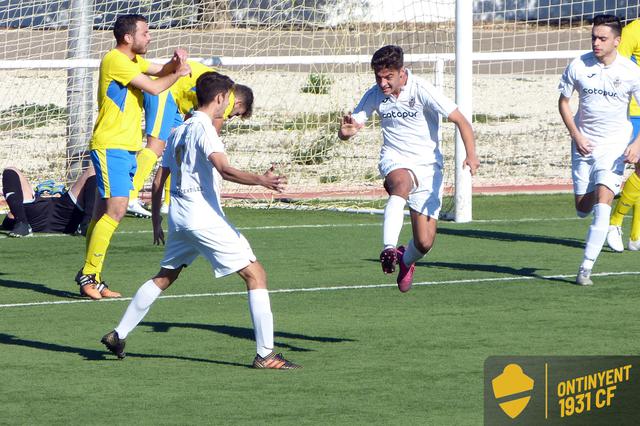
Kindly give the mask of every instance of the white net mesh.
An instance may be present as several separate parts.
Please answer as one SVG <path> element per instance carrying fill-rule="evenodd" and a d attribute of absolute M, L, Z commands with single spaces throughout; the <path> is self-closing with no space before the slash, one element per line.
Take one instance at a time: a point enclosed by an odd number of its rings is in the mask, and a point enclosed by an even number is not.
<path fill-rule="evenodd" d="M 71 139 L 67 119 L 77 120 L 78 105 L 88 103 L 94 116 L 97 67 L 100 57 L 115 44 L 110 28 L 117 14 L 140 13 L 148 17 L 152 30 L 152 43 L 147 58 L 168 58 L 175 47 L 185 47 L 194 58 L 221 57 L 222 71 L 255 91 L 254 117 L 246 121 L 231 121 L 224 130 L 229 156 L 235 165 L 260 173 L 275 162 L 289 176 L 291 197 L 340 196 L 351 197 L 380 193 L 381 185 L 376 166 L 381 138 L 375 120 L 362 134 L 345 144 L 336 138 L 338 117 L 353 108 L 374 79 L 367 63 L 373 51 L 386 44 L 400 44 L 408 55 L 439 55 L 445 59 L 443 91 L 454 98 L 455 0 L 368 0 L 203 0 L 95 1 L 89 10 L 90 31 L 78 38 L 87 42 L 89 73 L 94 85 L 68 86 L 68 65 L 78 70 L 78 62 L 63 62 L 77 56 L 67 48 L 79 40 L 66 28 L 77 20 L 77 5 L 84 1 L 6 0 L 0 3 L 0 86 L 0 169 L 12 164 L 22 169 L 30 179 L 52 178 L 66 180 L 70 155 L 80 155 L 89 141 L 92 118 L 82 118 Z M 474 55 L 473 107 L 478 149 L 483 165 L 473 185 L 486 186 L 569 183 L 568 138 L 556 110 L 556 80 L 575 51 L 590 49 L 588 19 L 598 12 L 614 13 L 624 19 L 638 17 L 640 6 L 618 1 L 613 8 L 603 1 L 585 1 L 553 6 L 551 1 L 474 1 Z M 453 127 L 444 122 L 443 142 L 449 186 L 453 184 Z M 434 81 L 434 56 L 406 62 L 414 73 Z M 262 189 L 227 185 L 224 192 L 238 196 L 258 197 Z M 81 98 L 68 95 L 81 92 Z"/>

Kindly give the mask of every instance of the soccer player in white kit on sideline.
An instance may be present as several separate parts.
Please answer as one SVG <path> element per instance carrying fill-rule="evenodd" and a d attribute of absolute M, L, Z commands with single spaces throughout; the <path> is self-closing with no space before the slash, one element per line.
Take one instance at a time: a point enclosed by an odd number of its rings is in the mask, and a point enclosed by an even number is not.
<path fill-rule="evenodd" d="M 383 272 L 389 274 L 395 272 L 395 266 L 400 265 L 397 280 L 399 291 L 406 292 L 411 288 L 416 261 L 425 256 L 433 246 L 436 234 L 438 218 L 442 203 L 443 181 L 443 157 L 439 145 L 438 132 L 441 115 L 457 125 L 467 153 L 463 164 L 474 175 L 480 164 L 476 155 L 474 133 L 471 125 L 454 103 L 426 81 L 412 74 L 410 70 L 404 67 L 404 57 L 402 47 L 389 45 L 381 48 L 374 53 L 371 64 L 377 83 L 367 91 L 352 113 L 343 117 L 338 135 L 340 139 L 346 140 L 355 135 L 375 111 L 380 117 L 383 139 L 378 168 L 384 179 L 384 186 L 389 196 L 384 210 L 383 233 L 383 250 L 380 256 Z M 409 202 L 413 236 L 406 246 L 396 247 L 404 220 L 404 207 Z"/>
<path fill-rule="evenodd" d="M 125 339 L 144 317 L 152 304 L 178 277 L 183 267 L 188 266 L 201 254 L 209 261 L 216 278 L 237 272 L 246 283 L 250 311 L 255 333 L 257 353 L 253 361 L 253 368 L 294 369 L 301 367 L 274 353 L 273 319 L 267 287 L 266 272 L 256 258 L 247 240 L 226 218 L 220 203 L 220 187 L 222 179 L 246 185 L 260 185 L 275 191 L 283 191 L 287 177 L 275 175 L 272 168 L 262 175 L 250 173 L 231 167 L 225 152 L 225 148 L 214 127 L 213 120 L 222 118 L 234 86 L 230 78 L 214 72 L 207 72 L 197 79 L 196 88 L 199 107 L 190 119 L 175 129 L 169 138 L 162 160 L 162 165 L 155 177 L 152 188 L 152 218 L 155 244 L 165 243 L 161 224 L 162 218 L 160 213 L 162 193 L 166 179 L 171 174 L 171 199 L 168 218 L 168 238 L 160 271 L 140 287 L 127 308 L 118 326 L 102 338 L 102 343 L 119 358 L 124 358 Z"/>
<path fill-rule="evenodd" d="M 566 68 L 560 80 L 558 89 L 560 93 L 558 104 L 560 115 L 570 134 L 572 141 L 572 175 L 575 199 L 575 206 L 578 216 L 586 218 L 593 210 L 593 219 L 587 234 L 583 260 L 577 274 L 576 285 L 592 285 L 591 271 L 605 241 L 608 230 L 612 201 L 621 188 L 625 162 L 637 163 L 640 152 L 640 136 L 632 141 L 632 125 L 629 120 L 627 110 L 631 95 L 640 101 L 640 68 L 630 60 L 617 53 L 622 27 L 618 17 L 611 15 L 598 15 L 593 18 L 592 35 L 592 51 L 573 60 Z M 578 109 L 574 117 L 569 102 L 574 90 L 580 95 Z"/>

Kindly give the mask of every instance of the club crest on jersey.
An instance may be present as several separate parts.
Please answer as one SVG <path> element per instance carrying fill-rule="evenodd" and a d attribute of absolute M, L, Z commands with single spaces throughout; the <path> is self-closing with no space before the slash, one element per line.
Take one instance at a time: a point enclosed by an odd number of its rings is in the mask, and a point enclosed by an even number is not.
<path fill-rule="evenodd" d="M 411 97 L 409 101 L 409 107 L 412 108 L 415 106 L 415 97 Z"/>
<path fill-rule="evenodd" d="M 618 88 L 620 86 L 621 82 L 620 78 L 618 77 L 617 76 L 613 83 L 614 87 Z"/>

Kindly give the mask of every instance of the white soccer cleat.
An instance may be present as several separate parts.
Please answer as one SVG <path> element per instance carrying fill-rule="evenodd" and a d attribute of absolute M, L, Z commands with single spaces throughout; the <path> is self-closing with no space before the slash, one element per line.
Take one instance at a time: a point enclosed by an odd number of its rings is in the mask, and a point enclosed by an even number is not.
<path fill-rule="evenodd" d="M 149 218 L 153 215 L 149 211 L 145 209 L 139 199 L 135 199 L 130 201 L 128 205 L 127 212 L 128 213 L 136 217 L 143 218 Z"/>
<path fill-rule="evenodd" d="M 591 271 L 590 269 L 586 269 L 581 266 L 580 267 L 575 281 L 577 285 L 586 286 L 588 286 L 593 285 L 593 281 L 590 279 Z"/>
<path fill-rule="evenodd" d="M 610 225 L 608 230 L 607 237 L 607 244 L 613 251 L 618 252 L 624 252 L 624 245 L 622 239 L 622 234 L 621 227 L 619 226 Z"/>
<path fill-rule="evenodd" d="M 631 251 L 640 251 L 640 240 L 629 240 L 628 245 L 628 249 Z"/>
<path fill-rule="evenodd" d="M 169 213 L 169 205 L 163 203 L 160 210 L 160 213 L 166 215 Z"/>

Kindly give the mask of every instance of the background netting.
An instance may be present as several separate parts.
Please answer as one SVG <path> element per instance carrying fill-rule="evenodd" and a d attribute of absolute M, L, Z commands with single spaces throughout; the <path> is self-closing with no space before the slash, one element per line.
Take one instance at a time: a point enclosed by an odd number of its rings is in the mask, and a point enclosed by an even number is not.
<path fill-rule="evenodd" d="M 298 199 L 319 197 L 356 198 L 381 193 L 381 181 L 376 167 L 381 138 L 377 120 L 371 121 L 365 131 L 347 143 L 336 138 L 339 116 L 352 109 L 375 80 L 367 62 L 374 51 L 385 44 L 400 44 L 408 55 L 422 55 L 419 60 L 408 60 L 406 65 L 416 74 L 434 82 L 435 57 L 443 59 L 443 92 L 454 98 L 455 0 L 367 0 L 262 0 L 210 1 L 184 0 L 116 1 L 96 0 L 90 7 L 87 62 L 64 61 L 77 56 L 70 49 L 69 23 L 73 21 L 76 2 L 44 0 L 0 1 L 0 115 L 0 169 L 12 165 L 21 168 L 30 179 L 68 180 L 68 163 L 88 145 L 96 107 L 97 65 L 102 55 L 115 45 L 110 27 L 118 14 L 139 12 L 149 18 L 153 36 L 147 59 L 168 59 L 175 47 L 187 48 L 191 57 L 222 63 L 220 70 L 255 90 L 254 116 L 246 121 L 230 121 L 223 132 L 232 164 L 260 173 L 274 163 L 289 177 L 288 197 Z M 514 186 L 569 183 L 569 139 L 557 111 L 557 81 L 573 52 L 590 49 L 589 20 L 596 13 L 612 12 L 624 19 L 635 19 L 640 12 L 637 2 L 586 1 L 557 5 L 550 1 L 474 1 L 474 46 L 473 119 L 482 166 L 473 186 Z M 450 123 L 443 123 L 443 145 L 446 161 L 448 187 L 453 185 L 453 129 Z M 261 198 L 262 189 L 225 184 L 224 192 L 235 197 Z M 73 88 L 72 70 L 89 69 L 89 83 Z M 69 121 L 83 120 L 82 132 L 73 139 L 78 146 L 69 146 Z M 69 102 L 89 103 L 93 109 L 89 117 L 75 117 L 76 106 Z"/>

